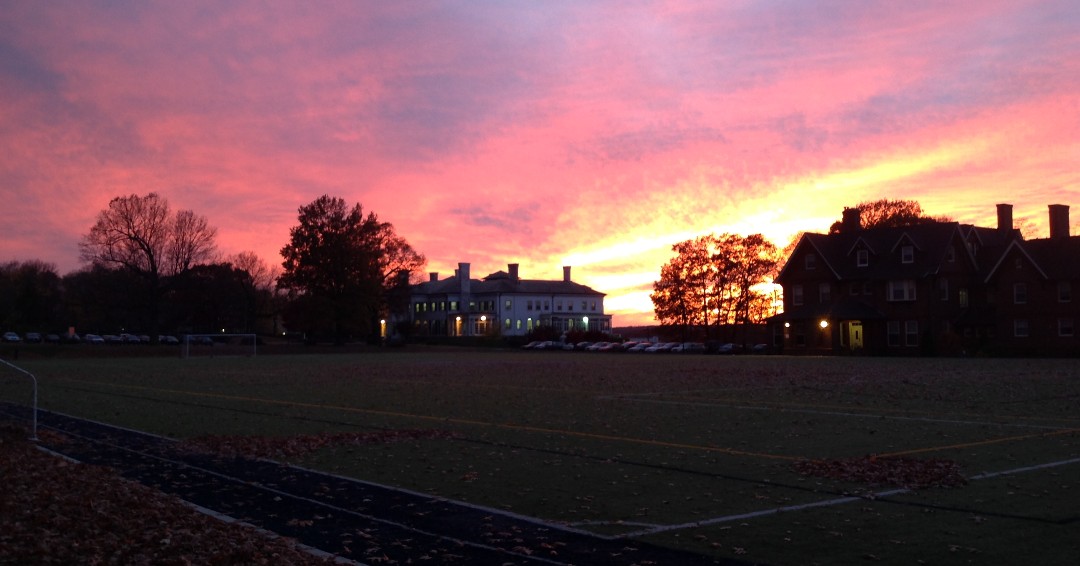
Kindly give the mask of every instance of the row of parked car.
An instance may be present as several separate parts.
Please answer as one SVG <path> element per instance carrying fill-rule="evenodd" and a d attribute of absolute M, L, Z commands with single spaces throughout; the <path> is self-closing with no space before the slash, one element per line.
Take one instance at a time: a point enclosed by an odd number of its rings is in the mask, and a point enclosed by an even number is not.
<path fill-rule="evenodd" d="M 124 333 L 116 335 L 112 334 L 101 335 L 97 334 L 86 334 L 82 336 L 75 334 L 57 334 L 53 333 L 43 334 L 36 332 L 27 332 L 24 338 L 15 332 L 8 332 L 3 333 L 3 341 L 9 343 L 52 343 L 56 344 L 65 343 L 112 344 L 151 344 L 151 338 L 147 335 L 136 335 Z M 169 335 L 158 335 L 158 343 L 176 345 L 181 342 L 177 337 Z"/>
<path fill-rule="evenodd" d="M 764 344 L 756 344 L 748 349 L 733 343 L 705 342 L 663 342 L 641 341 L 615 342 L 590 342 L 568 343 L 556 341 L 533 341 L 522 347 L 528 350 L 548 350 L 602 352 L 661 353 L 733 354 L 746 352 L 755 353 L 765 353 L 768 347 Z"/>

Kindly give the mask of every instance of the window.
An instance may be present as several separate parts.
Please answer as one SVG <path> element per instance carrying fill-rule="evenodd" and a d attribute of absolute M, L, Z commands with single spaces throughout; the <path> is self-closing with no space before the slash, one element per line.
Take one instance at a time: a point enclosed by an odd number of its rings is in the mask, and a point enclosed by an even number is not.
<path fill-rule="evenodd" d="M 526 310 L 528 311 L 532 311 L 533 309 L 533 301 L 531 300 L 527 300 L 526 303 Z"/>
<path fill-rule="evenodd" d="M 872 285 L 870 282 L 864 282 L 863 287 L 863 294 L 868 296 L 873 294 L 873 290 Z"/>
<path fill-rule="evenodd" d="M 1026 304 L 1028 299 L 1026 285 L 1025 283 L 1015 283 L 1013 286 L 1013 294 L 1014 304 Z"/>
<path fill-rule="evenodd" d="M 1058 335 L 1062 337 L 1070 337 L 1074 336 L 1074 323 L 1072 318 L 1062 318 L 1058 320 Z"/>
<path fill-rule="evenodd" d="M 550 309 L 550 305 L 549 301 L 545 300 L 543 304 L 543 310 L 545 311 L 549 311 Z"/>
<path fill-rule="evenodd" d="M 901 257 L 902 263 L 908 264 L 914 262 L 914 247 L 910 245 L 906 245 L 901 247 Z"/>
<path fill-rule="evenodd" d="M 888 300 L 891 302 L 912 301 L 916 300 L 916 289 L 914 280 L 891 280 L 889 284 Z"/>
<path fill-rule="evenodd" d="M 457 311 L 458 309 L 458 301 L 450 301 L 450 310 L 453 311 Z"/>
<path fill-rule="evenodd" d="M 869 254 L 867 249 L 859 249 L 856 253 L 856 262 L 858 267 L 866 267 L 869 263 L 868 258 Z"/>
<path fill-rule="evenodd" d="M 965 308 L 969 306 L 969 296 L 968 289 L 964 288 L 960 288 L 958 291 L 958 300 L 960 307 Z"/>
<path fill-rule="evenodd" d="M 505 307 L 506 310 L 510 310 L 512 307 L 512 302 L 510 299 L 506 299 L 504 303 Z"/>
<path fill-rule="evenodd" d="M 812 270 L 816 269 L 816 254 L 807 254 L 805 257 L 805 270 Z"/>
<path fill-rule="evenodd" d="M 583 300 L 581 302 L 581 311 L 583 312 L 587 310 L 587 301 Z"/>
<path fill-rule="evenodd" d="M 794 338 L 796 346 L 805 347 L 806 345 L 806 339 L 805 328 L 803 323 L 797 323 L 793 325 L 794 329 Z"/>
<path fill-rule="evenodd" d="M 1029 327 L 1027 319 L 1014 319 L 1014 337 L 1020 337 L 1025 338 L 1029 336 Z"/>
<path fill-rule="evenodd" d="M 597 310 L 597 305 L 596 301 L 592 301 L 590 304 L 590 309 L 592 312 L 596 312 Z"/>
<path fill-rule="evenodd" d="M 510 318 L 506 318 L 505 321 L 504 327 L 506 330 L 510 330 L 511 328 L 511 320 Z"/>
<path fill-rule="evenodd" d="M 819 283 L 819 303 L 827 303 L 831 302 L 831 285 L 828 283 Z"/>
<path fill-rule="evenodd" d="M 1058 301 L 1064 303 L 1071 302 L 1071 283 L 1067 281 L 1063 281 L 1058 283 Z"/>
<path fill-rule="evenodd" d="M 956 250 L 954 245 L 949 245 L 946 251 L 946 261 L 950 263 L 954 263 L 956 259 Z"/>
<path fill-rule="evenodd" d="M 562 301 L 560 300 L 555 302 L 556 311 L 562 311 Z"/>
<path fill-rule="evenodd" d="M 900 321 L 889 321 L 887 325 L 888 343 L 889 346 L 900 346 Z"/>
<path fill-rule="evenodd" d="M 941 301 L 949 301 L 949 287 L 947 279 L 939 279 L 938 282 L 939 297 Z"/>
<path fill-rule="evenodd" d="M 909 347 L 918 346 L 918 321 L 910 320 L 905 322 L 905 345 Z"/>
<path fill-rule="evenodd" d="M 441 301 L 440 303 L 439 310 L 442 311 L 446 311 L 446 301 Z"/>
<path fill-rule="evenodd" d="M 797 306 L 803 304 L 803 289 L 802 285 L 792 285 L 792 305 Z"/>
<path fill-rule="evenodd" d="M 521 319 L 517 319 L 516 322 L 516 330 L 519 330 L 519 332 L 522 328 L 522 321 Z"/>

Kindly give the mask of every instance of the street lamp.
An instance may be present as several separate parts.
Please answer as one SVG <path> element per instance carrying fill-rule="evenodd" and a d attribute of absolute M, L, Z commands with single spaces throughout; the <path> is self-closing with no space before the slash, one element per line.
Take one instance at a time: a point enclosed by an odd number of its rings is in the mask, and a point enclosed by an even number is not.
<path fill-rule="evenodd" d="M 829 326 L 829 322 L 828 321 L 823 319 L 819 322 L 819 326 L 823 329 L 825 329 Z"/>

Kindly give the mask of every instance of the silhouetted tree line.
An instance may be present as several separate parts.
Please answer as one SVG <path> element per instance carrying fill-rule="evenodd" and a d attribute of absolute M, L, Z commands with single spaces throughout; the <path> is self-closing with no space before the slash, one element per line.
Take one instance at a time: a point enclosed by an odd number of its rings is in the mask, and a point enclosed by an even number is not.
<path fill-rule="evenodd" d="M 222 259 L 216 252 L 216 231 L 203 217 L 185 209 L 174 213 L 166 200 L 153 193 L 114 198 L 79 244 L 85 267 L 61 277 L 54 265 L 35 260 L 0 264 L 0 329 L 64 334 L 71 327 L 78 333 L 142 333 L 155 340 L 159 334 L 231 332 L 280 332 L 283 328 L 304 333 L 309 339 L 362 339 L 378 331 L 378 318 L 407 307 L 409 275 L 422 269 L 425 259 L 394 233 L 393 227 L 370 213 L 365 217 L 359 204 L 348 210 L 343 200 L 324 196 L 300 209 L 299 222 L 283 252 L 282 268 L 270 267 L 251 251 Z"/>

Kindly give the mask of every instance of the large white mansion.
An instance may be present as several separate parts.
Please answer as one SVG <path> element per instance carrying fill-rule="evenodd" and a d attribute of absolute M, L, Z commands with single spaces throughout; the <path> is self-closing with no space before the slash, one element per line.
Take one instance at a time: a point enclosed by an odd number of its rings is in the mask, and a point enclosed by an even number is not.
<path fill-rule="evenodd" d="M 460 263 L 453 276 L 440 280 L 437 273 L 431 273 L 428 281 L 411 286 L 410 320 L 415 335 L 450 336 L 478 336 L 487 335 L 522 336 L 541 326 L 551 327 L 559 332 L 593 330 L 610 333 L 612 316 L 604 314 L 604 295 L 587 286 L 572 282 L 570 278 L 571 267 L 563 266 L 563 280 L 532 280 L 519 278 L 518 264 L 508 264 L 508 271 L 498 271 L 480 279 L 470 278 L 470 263 Z"/>

